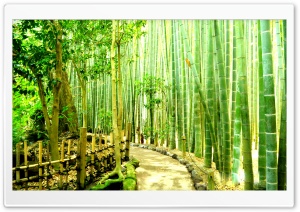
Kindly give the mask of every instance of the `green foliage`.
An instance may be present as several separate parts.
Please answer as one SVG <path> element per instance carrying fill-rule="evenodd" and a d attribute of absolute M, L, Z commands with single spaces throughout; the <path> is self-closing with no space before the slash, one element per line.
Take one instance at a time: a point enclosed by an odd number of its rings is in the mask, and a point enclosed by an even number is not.
<path fill-rule="evenodd" d="M 157 133 L 158 133 L 160 138 L 163 139 L 167 138 L 170 132 L 171 127 L 170 124 L 166 123 L 160 130 L 159 129 Z"/>
<path fill-rule="evenodd" d="M 135 34 L 136 34 L 137 38 L 138 38 L 146 34 L 146 31 L 142 29 L 145 27 L 146 23 L 146 21 L 144 20 L 129 20 L 127 21 L 121 21 L 120 29 L 120 37 L 122 40 L 121 44 L 122 43 L 127 43 L 127 42 L 132 40 Z"/>
<path fill-rule="evenodd" d="M 13 145 L 25 139 L 25 135 L 27 130 L 33 129 L 35 122 L 29 117 L 32 117 L 36 110 L 41 109 L 41 105 L 37 96 L 37 88 L 32 81 L 30 81 L 18 75 L 14 76 L 13 89 Z"/>
<path fill-rule="evenodd" d="M 105 131 L 105 132 L 109 133 L 112 128 L 112 113 L 111 111 L 107 111 L 104 109 L 100 109 L 98 112 L 98 119 L 100 124 L 103 128 Z"/>
<path fill-rule="evenodd" d="M 43 76 L 51 76 L 51 69 L 55 67 L 55 52 L 52 50 L 55 49 L 55 35 L 51 21 L 25 20 L 16 22 L 13 26 L 13 72 L 25 77 L 29 80 L 34 80 L 34 78 L 40 78 Z"/>
<path fill-rule="evenodd" d="M 154 130 L 149 126 L 145 126 L 143 132 L 143 134 L 145 139 L 149 138 L 151 134 L 151 130 L 152 131 Z"/>
<path fill-rule="evenodd" d="M 142 94 L 146 95 L 147 99 L 147 103 L 143 105 L 146 107 L 144 108 L 151 109 L 157 107 L 162 101 L 162 99 L 158 96 L 155 94 L 163 93 L 166 88 L 166 87 L 164 84 L 164 80 L 158 77 L 148 75 L 147 73 L 143 78 L 143 81 L 136 81 L 135 83 L 135 87 L 138 95 Z"/>

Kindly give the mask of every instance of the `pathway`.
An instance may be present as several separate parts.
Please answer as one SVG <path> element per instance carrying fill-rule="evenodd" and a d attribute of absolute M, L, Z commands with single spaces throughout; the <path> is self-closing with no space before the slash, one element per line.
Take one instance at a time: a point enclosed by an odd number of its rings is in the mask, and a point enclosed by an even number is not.
<path fill-rule="evenodd" d="M 142 148 L 130 146 L 130 155 L 136 158 L 140 161 L 139 167 L 136 168 L 137 180 L 137 190 L 195 190 L 192 179 L 190 174 L 184 165 L 182 165 L 179 161 L 174 159 L 169 156 L 164 155 L 155 151 L 150 150 Z"/>

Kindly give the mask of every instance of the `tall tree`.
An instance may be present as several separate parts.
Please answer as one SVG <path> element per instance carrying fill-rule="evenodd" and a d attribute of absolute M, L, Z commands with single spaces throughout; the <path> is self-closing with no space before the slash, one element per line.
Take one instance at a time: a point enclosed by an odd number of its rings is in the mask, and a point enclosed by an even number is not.
<path fill-rule="evenodd" d="M 27 70 L 25 73 L 35 77 L 39 90 L 39 95 L 42 107 L 43 114 L 45 119 L 46 127 L 50 141 L 51 159 L 55 160 L 59 159 L 58 148 L 58 138 L 59 116 L 59 95 L 62 83 L 63 59 L 62 55 L 63 31 L 61 24 L 61 21 L 55 20 L 51 21 L 22 21 L 17 23 L 18 27 L 15 28 L 15 34 L 18 35 L 14 40 L 14 47 L 13 51 L 14 59 L 14 70 L 23 72 Z M 52 94 L 52 105 L 49 105 L 46 96 L 48 92 Z M 55 68 L 51 67 L 55 64 Z M 50 110 L 49 107 L 53 107 Z"/>
<path fill-rule="evenodd" d="M 61 132 L 65 131 L 69 131 L 74 134 L 78 136 L 78 119 L 77 110 L 74 103 L 72 94 L 68 78 L 68 74 L 66 70 L 62 72 L 62 82 L 60 96 L 60 122 L 59 127 Z"/>
<path fill-rule="evenodd" d="M 118 124 L 119 118 L 119 117 L 122 113 L 122 112 L 117 106 L 117 87 L 118 85 L 117 80 L 121 80 L 117 78 L 117 76 L 118 70 L 116 70 L 115 65 L 115 54 L 116 38 L 116 34 L 118 30 L 118 21 L 113 20 L 112 23 L 112 41 L 110 54 L 111 56 L 111 65 L 112 71 L 111 69 L 112 79 L 112 112 L 113 132 L 113 136 L 115 148 L 115 154 L 116 166 L 114 170 L 110 175 L 111 176 L 115 175 L 113 174 L 118 174 L 119 179 L 123 179 L 124 177 L 121 171 L 121 162 L 120 147 L 120 143 L 121 139 L 120 134 L 121 133 L 120 124 Z M 119 98 L 119 102 L 120 100 L 122 101 L 123 100 Z"/>

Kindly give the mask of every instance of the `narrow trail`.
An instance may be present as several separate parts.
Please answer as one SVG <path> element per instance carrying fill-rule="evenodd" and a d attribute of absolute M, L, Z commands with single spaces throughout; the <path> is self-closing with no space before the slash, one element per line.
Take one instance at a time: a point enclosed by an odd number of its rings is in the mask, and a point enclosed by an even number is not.
<path fill-rule="evenodd" d="M 170 157 L 154 151 L 142 148 L 130 146 L 130 155 L 136 158 L 141 162 L 138 168 L 136 168 L 137 180 L 137 190 L 195 190 L 190 174 L 186 168 L 186 167 L 176 160 Z"/>

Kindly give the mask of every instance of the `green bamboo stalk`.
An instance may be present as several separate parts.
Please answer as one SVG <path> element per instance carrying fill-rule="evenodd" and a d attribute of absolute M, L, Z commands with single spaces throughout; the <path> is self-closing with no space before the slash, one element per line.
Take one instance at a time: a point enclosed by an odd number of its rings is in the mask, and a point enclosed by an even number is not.
<path fill-rule="evenodd" d="M 276 112 L 275 99 L 274 88 L 273 69 L 272 46 L 270 30 L 270 20 L 260 20 L 261 28 L 262 57 L 263 72 L 264 88 L 265 109 L 266 131 L 266 190 L 277 190 L 278 186 L 277 182 L 278 178 L 277 171 L 277 150 L 276 127 Z"/>
<path fill-rule="evenodd" d="M 230 143 L 230 129 L 229 112 L 227 86 L 226 82 L 227 80 L 226 73 L 224 65 L 224 54 L 222 48 L 220 35 L 218 24 L 218 23 L 215 19 L 214 24 L 215 36 L 216 42 L 217 58 L 217 66 L 219 74 L 219 92 L 220 110 L 222 129 L 222 137 L 221 135 L 224 151 L 223 150 L 224 158 L 224 176 L 226 181 L 228 181 L 230 177 L 231 163 L 230 158 L 231 160 Z"/>
<path fill-rule="evenodd" d="M 234 22 L 233 20 L 231 23 L 232 24 L 233 40 L 232 39 L 233 44 L 233 48 L 232 55 L 233 59 L 232 70 L 232 74 L 231 78 L 232 78 L 231 90 L 232 94 L 231 99 L 232 99 L 231 114 L 231 130 L 232 150 L 233 154 L 232 175 L 232 179 L 233 185 L 238 185 L 239 182 L 238 173 L 240 165 L 241 139 L 241 115 L 240 98 L 240 94 L 237 90 L 237 80 L 236 59 L 236 36 Z"/>
<path fill-rule="evenodd" d="M 173 102 L 173 104 L 171 104 L 171 126 L 170 145 L 170 149 L 174 149 L 176 148 L 176 144 L 175 139 L 176 139 L 175 135 L 176 131 L 176 101 L 176 74 L 175 72 L 176 68 L 175 59 L 176 61 L 175 50 L 175 36 L 174 21 L 172 21 L 171 29 L 172 33 L 171 50 L 172 48 L 172 59 L 171 68 L 172 66 L 171 72 L 172 86 L 171 84 L 172 93 L 171 97 L 171 102 Z"/>
<path fill-rule="evenodd" d="M 278 48 L 278 52 L 281 52 L 281 57 L 278 53 L 278 59 L 283 58 L 282 65 L 281 65 L 283 69 L 280 73 L 281 95 L 282 102 L 281 113 L 280 134 L 279 146 L 278 161 L 278 190 L 286 190 L 286 156 L 287 158 L 286 151 L 286 60 L 285 62 L 286 56 L 286 51 L 285 47 L 286 43 L 286 20 L 282 20 L 282 27 L 279 27 L 277 24 L 277 29 L 282 28 L 280 32 L 280 36 L 277 37 Z M 279 42 L 282 40 L 278 40 L 282 35 L 282 38 L 283 42 Z"/>
<path fill-rule="evenodd" d="M 174 27 L 176 31 L 175 36 L 175 61 L 176 67 L 175 71 L 176 75 L 176 84 L 177 104 L 177 117 L 178 135 L 177 133 L 178 146 L 177 148 L 182 151 L 182 137 L 184 132 L 182 131 L 184 130 L 183 125 L 184 125 L 183 118 L 183 103 L 182 90 L 180 78 L 182 66 L 180 65 L 182 65 L 180 60 L 182 60 L 180 56 L 181 51 L 180 47 L 181 45 L 179 37 L 179 29 L 178 24 L 175 24 Z"/>
<path fill-rule="evenodd" d="M 253 118 L 252 119 L 253 121 L 252 126 L 253 124 L 252 133 L 252 141 L 255 142 L 255 148 L 257 151 L 258 147 L 258 128 L 259 106 L 258 102 L 259 96 L 259 82 L 258 78 L 259 74 L 259 68 L 258 51 L 258 47 L 257 43 L 258 39 L 258 32 L 257 21 L 252 21 L 253 23 L 253 28 L 252 32 L 253 42 L 252 55 L 253 59 L 252 64 L 253 62 L 253 73 L 252 80 L 253 94 L 252 92 L 253 98 L 253 115 L 252 113 Z"/>
<path fill-rule="evenodd" d="M 185 138 L 186 143 L 189 143 L 189 133 L 187 129 L 188 123 L 188 107 L 189 109 L 188 104 L 189 92 L 187 91 L 188 79 L 188 72 L 190 69 L 188 60 L 184 56 L 184 46 L 182 38 L 182 36 L 179 36 L 181 41 L 181 58 L 183 58 L 183 60 L 181 60 L 182 65 L 181 72 L 181 78 L 182 88 L 183 94 L 182 92 L 183 104 L 183 136 L 185 136 L 186 140 Z M 185 145 L 186 150 L 181 150 L 183 151 L 187 151 L 187 145 Z M 186 25 L 187 25 L 186 21 L 185 24 Z"/>
<path fill-rule="evenodd" d="M 191 143 L 191 152 L 194 152 L 196 157 L 202 157 L 202 151 L 203 153 L 202 147 L 201 126 L 201 113 L 200 100 L 199 102 L 200 97 L 198 89 L 194 82 L 193 90 L 194 92 L 194 113 L 193 111 L 194 132 L 195 139 L 194 146 Z M 200 46 L 200 25 L 204 22 L 196 21 L 195 22 L 195 27 L 194 25 L 195 31 L 195 62 L 196 70 L 199 70 L 199 74 L 200 72 L 200 53 L 201 55 Z"/>
<path fill-rule="evenodd" d="M 228 20 L 223 21 L 225 22 L 224 27 L 225 27 L 224 32 L 225 30 L 225 62 L 224 60 L 225 68 L 226 82 L 227 88 L 228 104 L 230 104 L 229 100 L 230 92 L 230 82 L 231 64 L 231 59 L 232 61 L 231 53 L 231 49 L 232 49 L 230 37 L 231 37 L 230 33 L 231 27 L 231 22 L 232 21 Z"/>
<path fill-rule="evenodd" d="M 287 158 L 286 151 L 286 97 L 285 88 L 283 88 L 282 93 L 282 100 L 281 117 L 280 136 L 279 144 L 278 163 L 278 190 L 286 190 L 286 181 L 287 177 L 286 164 L 286 156 Z"/>
<path fill-rule="evenodd" d="M 233 151 L 233 156 L 232 175 L 232 181 L 234 186 L 238 185 L 239 181 L 238 171 L 239 171 L 240 164 L 241 136 L 241 125 L 242 127 L 241 120 L 241 100 L 240 93 L 238 92 L 236 92 L 236 103 L 235 112 L 234 131 Z"/>
<path fill-rule="evenodd" d="M 214 75 L 213 64 L 214 60 L 213 55 L 213 48 L 212 31 L 211 26 L 212 22 L 210 21 L 206 21 L 206 36 L 207 44 L 206 65 L 207 69 L 205 74 L 206 74 L 205 84 L 206 90 L 206 96 L 208 108 L 208 109 L 212 115 L 214 111 L 213 105 L 214 105 L 215 96 L 214 95 L 215 91 L 214 86 Z M 205 144 L 205 162 L 204 160 L 205 167 L 211 167 L 212 156 L 211 129 L 207 126 L 209 126 L 208 120 L 206 120 Z"/>
<path fill-rule="evenodd" d="M 238 81 L 238 88 L 240 92 L 241 96 L 241 107 L 242 129 L 242 139 L 244 166 L 245 179 L 244 190 L 253 190 L 253 178 L 252 155 L 252 149 L 250 137 L 250 132 L 249 113 L 248 102 L 247 79 L 245 61 L 244 39 L 243 26 L 243 21 L 237 20 L 235 24 L 237 49 L 236 52 L 237 59 Z"/>
<path fill-rule="evenodd" d="M 259 73 L 259 141 L 258 156 L 259 154 L 258 161 L 259 185 L 263 188 L 267 187 L 266 186 L 266 147 L 265 120 L 265 107 L 264 90 L 263 77 L 262 56 L 261 40 L 260 27 L 260 23 L 259 21 L 257 22 L 258 26 L 258 33 L 259 31 L 258 38 L 258 47 Z"/>
<path fill-rule="evenodd" d="M 236 60 L 236 40 L 234 28 L 234 21 L 231 21 L 230 24 L 231 24 L 232 38 L 232 62 L 231 81 L 231 122 L 231 150 L 233 153 L 234 134 L 234 129 L 235 129 L 234 125 L 236 113 L 236 93 L 237 79 Z"/>
<path fill-rule="evenodd" d="M 215 136 L 216 140 L 215 142 L 216 146 L 213 148 L 218 149 L 220 160 L 218 169 L 221 175 L 225 174 L 224 173 L 224 163 L 225 159 L 224 158 L 225 154 L 224 153 L 225 149 L 224 142 L 222 138 L 222 124 L 221 120 L 222 116 L 220 114 L 220 90 L 219 88 L 220 86 L 218 66 L 217 49 L 216 38 L 215 40 L 216 35 L 214 25 L 214 21 L 211 21 L 208 28 L 211 30 L 211 37 L 206 39 L 212 39 L 212 49 L 210 50 L 212 55 L 213 55 L 213 59 L 211 63 L 207 61 L 207 66 L 211 66 L 211 70 L 213 79 L 213 99 L 212 103 L 209 107 L 211 106 L 211 112 L 213 125 L 215 132 Z M 218 36 L 219 38 L 222 36 Z"/>

